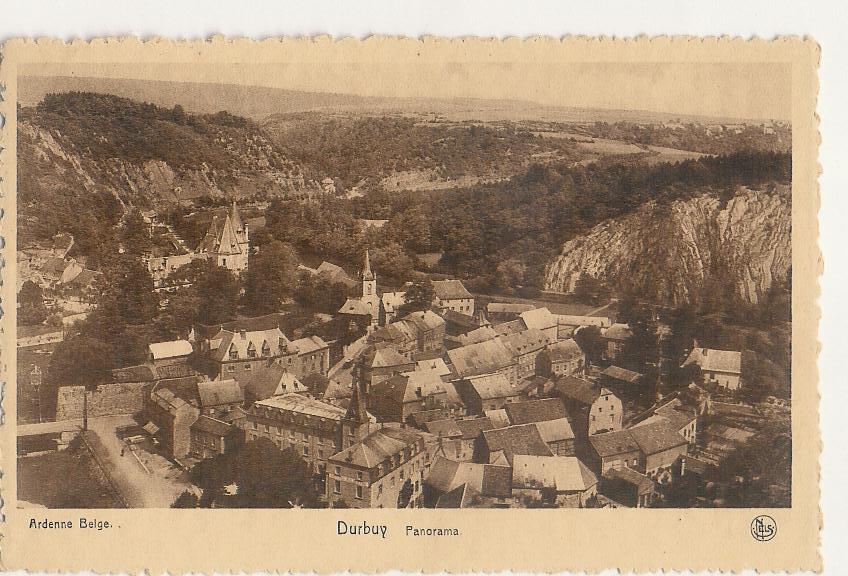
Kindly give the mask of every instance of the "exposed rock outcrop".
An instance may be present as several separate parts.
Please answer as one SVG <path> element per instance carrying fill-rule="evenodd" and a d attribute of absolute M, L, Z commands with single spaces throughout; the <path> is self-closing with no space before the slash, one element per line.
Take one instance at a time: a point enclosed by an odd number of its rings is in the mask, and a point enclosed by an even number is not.
<path fill-rule="evenodd" d="M 724 205 L 718 197 L 706 195 L 661 206 L 652 202 L 642 206 L 634 213 L 598 224 L 587 233 L 564 244 L 561 254 L 546 268 L 545 289 L 571 293 L 581 273 L 605 280 L 614 288 L 632 291 L 670 304 L 688 301 L 714 282 L 731 286 L 742 299 L 755 304 L 777 282 L 784 282 L 791 270 L 791 204 L 789 190 L 757 191 L 742 188 Z"/>

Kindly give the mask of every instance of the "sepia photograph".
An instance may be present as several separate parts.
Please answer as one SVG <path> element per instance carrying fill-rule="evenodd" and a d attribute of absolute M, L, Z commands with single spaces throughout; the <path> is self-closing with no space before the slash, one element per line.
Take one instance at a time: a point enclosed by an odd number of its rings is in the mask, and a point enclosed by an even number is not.
<path fill-rule="evenodd" d="M 776 508 L 791 506 L 792 138 L 788 65 L 578 64 L 560 70 L 575 93 L 583 83 L 607 83 L 594 103 L 570 104 L 571 97 L 528 82 L 523 96 L 480 97 L 473 81 L 486 67 L 430 94 L 382 94 L 363 83 L 337 84 L 334 66 L 320 79 L 293 71 L 281 82 L 263 84 L 260 68 L 233 69 L 218 82 L 178 80 L 186 66 L 62 69 L 33 66 L 17 78 L 17 493 L 19 508 Z M 653 94 L 681 86 L 736 93 L 700 107 Z M 507 67 L 491 73 L 505 78 L 518 72 Z"/>

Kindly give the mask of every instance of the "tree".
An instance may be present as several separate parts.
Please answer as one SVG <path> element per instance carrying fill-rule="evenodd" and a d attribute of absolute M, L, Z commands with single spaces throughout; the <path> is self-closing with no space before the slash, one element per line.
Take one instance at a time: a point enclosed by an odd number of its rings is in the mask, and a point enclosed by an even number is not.
<path fill-rule="evenodd" d="M 157 320 L 159 332 L 164 339 L 175 339 L 183 336 L 198 322 L 202 301 L 198 295 L 196 287 L 188 287 L 169 295 L 167 305 L 164 311 Z"/>
<path fill-rule="evenodd" d="M 98 386 L 107 380 L 112 366 L 112 358 L 111 351 L 108 345 L 101 341 L 83 336 L 77 336 L 59 343 L 51 356 L 47 376 L 49 384 L 56 388 L 63 386 L 83 386 L 83 429 L 87 431 L 88 411 L 88 393 L 96 390 Z"/>
<path fill-rule="evenodd" d="M 411 258 L 397 242 L 389 242 L 384 246 L 379 248 L 373 249 L 371 253 L 373 266 L 378 278 L 381 277 L 390 284 L 400 285 L 407 281 L 412 273 L 414 266 Z"/>
<path fill-rule="evenodd" d="M 258 254 L 252 257 L 245 279 L 245 304 L 253 314 L 265 314 L 279 311 L 286 298 L 292 294 L 297 280 L 297 255 L 290 246 L 279 241 L 273 241 L 262 247 Z"/>
<path fill-rule="evenodd" d="M 26 280 L 23 284 L 18 296 L 18 301 L 20 305 L 20 309 L 18 313 L 18 324 L 23 325 L 31 325 L 43 323 L 47 317 L 48 311 L 44 302 L 42 288 L 30 280 Z"/>
<path fill-rule="evenodd" d="M 576 298 L 582 302 L 593 306 L 597 306 L 608 299 L 610 295 L 608 287 L 600 280 L 586 273 L 581 273 L 575 285 L 574 294 Z"/>
<path fill-rule="evenodd" d="M 199 505 L 199 500 L 197 496 L 188 490 L 185 490 L 178 496 L 172 504 L 170 508 L 181 509 L 197 508 Z"/>
<path fill-rule="evenodd" d="M 210 262 L 203 268 L 196 285 L 200 304 L 198 312 L 198 321 L 203 324 L 208 325 L 220 324 L 232 320 L 236 317 L 240 288 L 237 278 L 228 270 Z"/>
<path fill-rule="evenodd" d="M 149 322 L 155 315 L 160 301 L 154 290 L 154 284 L 151 276 L 139 257 L 126 254 L 117 256 L 104 272 L 107 289 L 106 296 L 114 298 L 121 320 L 127 324 L 143 324 Z"/>
<path fill-rule="evenodd" d="M 588 363 L 597 365 L 601 362 L 606 347 L 606 343 L 601 334 L 600 329 L 596 326 L 581 327 L 575 334 L 573 338 L 581 349 L 586 355 Z"/>
<path fill-rule="evenodd" d="M 239 488 L 240 506 L 252 508 L 288 508 L 296 505 L 316 506 L 318 495 L 312 485 L 312 477 L 309 466 L 291 447 L 281 450 L 272 442 L 264 437 L 248 443 L 235 455 L 235 481 Z"/>
<path fill-rule="evenodd" d="M 405 303 L 398 308 L 397 316 L 402 316 L 413 312 L 426 310 L 430 308 L 435 296 L 434 289 L 432 283 L 429 279 L 424 278 L 413 281 L 411 285 L 407 288 L 405 295 Z"/>
<path fill-rule="evenodd" d="M 141 255 L 149 252 L 152 246 L 152 242 L 149 225 L 144 219 L 141 214 L 136 208 L 128 212 L 124 218 L 120 232 L 120 238 L 125 251 L 130 254 L 137 255 Z"/>

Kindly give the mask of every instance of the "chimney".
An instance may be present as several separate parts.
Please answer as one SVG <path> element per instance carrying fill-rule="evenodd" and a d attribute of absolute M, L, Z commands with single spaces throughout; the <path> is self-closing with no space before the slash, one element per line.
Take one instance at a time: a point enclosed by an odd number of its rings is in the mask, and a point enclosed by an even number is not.
<path fill-rule="evenodd" d="M 240 329 L 239 331 L 241 339 L 243 340 L 246 339 L 246 330 L 244 329 Z"/>

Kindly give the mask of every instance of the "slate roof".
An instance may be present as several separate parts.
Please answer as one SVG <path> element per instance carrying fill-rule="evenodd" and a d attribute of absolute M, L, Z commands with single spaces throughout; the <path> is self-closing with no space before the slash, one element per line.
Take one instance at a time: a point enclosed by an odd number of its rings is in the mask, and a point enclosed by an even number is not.
<path fill-rule="evenodd" d="M 569 338 L 552 344 L 547 347 L 548 358 L 553 362 L 569 360 L 576 356 L 582 355 L 582 351 L 581 349 L 574 339 Z"/>
<path fill-rule="evenodd" d="M 555 387 L 561 397 L 578 402 L 585 405 L 590 405 L 595 402 L 599 396 L 599 388 L 587 380 L 568 375 L 558 378 L 555 382 Z"/>
<path fill-rule="evenodd" d="M 534 309 L 537 307 L 531 304 L 511 303 L 492 302 L 487 305 L 487 312 L 490 314 L 515 314 L 517 315 Z"/>
<path fill-rule="evenodd" d="M 560 399 L 556 398 L 543 399 L 511 403 L 506 404 L 504 408 L 511 424 L 515 425 L 539 422 L 550 420 L 555 420 L 567 417 L 565 407 Z"/>
<path fill-rule="evenodd" d="M 291 346 L 297 349 L 298 353 L 301 355 L 306 354 L 327 348 L 328 344 L 323 339 L 316 335 L 310 336 L 298 339 L 291 342 Z"/>
<path fill-rule="evenodd" d="M 334 420 L 340 420 L 347 414 L 345 409 L 323 401 L 318 400 L 296 393 L 288 393 L 278 396 L 274 396 L 258 402 L 253 405 L 255 409 L 272 408 L 313 416 Z"/>
<path fill-rule="evenodd" d="M 448 309 L 443 309 L 439 313 L 446 323 L 450 323 L 458 326 L 461 328 L 471 330 L 479 326 L 478 321 L 473 316 L 452 310 Z"/>
<path fill-rule="evenodd" d="M 524 312 L 519 315 L 528 329 L 535 329 L 544 330 L 552 327 L 557 326 L 557 318 L 548 309 L 543 307 Z"/>
<path fill-rule="evenodd" d="M 149 350 L 154 360 L 167 359 L 190 355 L 193 351 L 192 344 L 186 340 L 175 340 L 172 341 L 149 343 Z"/>
<path fill-rule="evenodd" d="M 420 332 L 425 331 L 429 331 L 444 325 L 445 321 L 444 319 L 430 310 L 418 311 L 412 312 L 403 317 L 403 320 L 412 324 Z"/>
<path fill-rule="evenodd" d="M 434 371 L 441 376 L 448 376 L 451 372 L 447 365 L 441 357 L 436 358 L 416 360 L 416 371 L 423 371 L 430 370 Z"/>
<path fill-rule="evenodd" d="M 475 492 L 483 496 L 498 497 L 511 497 L 512 485 L 512 470 L 506 466 L 465 462 L 456 462 L 437 455 L 432 464 L 429 473 L 425 480 L 432 488 L 443 493 L 448 493 L 465 484 Z"/>
<path fill-rule="evenodd" d="M 574 432 L 569 419 L 565 417 L 556 419 L 541 421 L 535 423 L 540 435 L 545 443 L 559 442 L 566 440 L 571 440 L 575 438 Z"/>
<path fill-rule="evenodd" d="M 240 254 L 242 250 L 238 242 L 237 236 L 229 213 L 223 217 L 216 215 L 213 216 L 210 226 L 206 234 L 196 249 L 196 253 L 223 254 Z"/>
<path fill-rule="evenodd" d="M 156 367 L 154 369 L 158 379 L 165 380 L 190 377 L 196 376 L 196 374 L 190 366 L 181 363 L 179 364 L 168 365 Z"/>
<path fill-rule="evenodd" d="M 113 369 L 111 372 L 112 380 L 118 382 L 147 382 L 155 380 L 157 376 L 152 367 L 147 365 L 138 365 L 129 367 Z"/>
<path fill-rule="evenodd" d="M 515 454 L 526 454 L 544 456 L 551 456 L 552 452 L 541 436 L 535 424 L 528 424 L 483 431 L 483 437 L 489 452 L 503 451 L 509 461 Z"/>
<path fill-rule="evenodd" d="M 742 353 L 737 351 L 731 351 L 703 348 L 695 347 L 684 362 L 683 367 L 694 363 L 699 365 L 703 371 L 722 372 L 736 374 L 741 374 L 741 367 Z"/>
<path fill-rule="evenodd" d="M 374 368 L 399 366 L 413 364 L 412 361 L 408 360 L 393 349 L 388 347 L 384 347 L 378 348 L 374 347 L 370 347 L 362 354 L 361 362 L 368 367 Z"/>
<path fill-rule="evenodd" d="M 578 458 L 571 456 L 551 456 L 515 455 L 513 459 L 512 478 L 513 487 L 534 489 L 551 488 L 559 492 L 583 492 L 595 486 L 598 482 L 596 475 L 582 462 Z"/>
<path fill-rule="evenodd" d="M 457 509 L 466 507 L 475 493 L 469 487 L 467 483 L 464 483 L 448 492 L 441 495 L 436 501 L 435 508 L 440 509 Z"/>
<path fill-rule="evenodd" d="M 435 296 L 442 300 L 469 299 L 473 297 L 464 286 L 460 280 L 452 279 L 454 280 L 440 280 L 432 281 Z"/>
<path fill-rule="evenodd" d="M 601 374 L 607 377 L 624 382 L 632 384 L 638 383 L 641 379 L 642 375 L 636 372 L 612 365 L 605 369 Z"/>
<path fill-rule="evenodd" d="M 524 331 L 505 335 L 500 338 L 503 343 L 512 354 L 518 356 L 539 351 L 555 341 L 550 336 L 546 336 L 541 330 L 534 328 L 530 328 Z"/>
<path fill-rule="evenodd" d="M 289 372 L 282 366 L 276 363 L 257 368 L 248 382 L 245 387 L 246 390 L 254 400 L 263 400 L 275 395 L 284 394 L 291 392 L 302 393 L 309 391 L 296 377 L 295 375 Z"/>
<path fill-rule="evenodd" d="M 346 314 L 366 316 L 370 316 L 375 311 L 361 300 L 357 298 L 348 298 L 343 305 L 337 312 L 341 314 Z"/>
<path fill-rule="evenodd" d="M 519 395 L 520 391 L 510 383 L 504 375 L 500 374 L 485 374 L 477 376 L 470 376 L 466 378 L 467 381 L 481 399 L 505 398 Z"/>
<path fill-rule="evenodd" d="M 612 325 L 611 321 L 608 317 L 592 316 L 568 315 L 557 315 L 557 323 L 561 325 L 578 327 L 591 326 L 596 326 L 600 328 L 605 328 Z"/>
<path fill-rule="evenodd" d="M 353 465 L 364 468 L 373 468 L 378 464 L 425 439 L 427 434 L 411 428 L 404 428 L 385 426 L 367 435 L 361 440 L 329 458 L 332 461 Z"/>
<path fill-rule="evenodd" d="M 385 342 L 399 344 L 416 340 L 417 336 L 413 325 L 402 320 L 391 323 L 376 330 L 369 336 L 369 341 L 374 342 Z"/>
<path fill-rule="evenodd" d="M 628 430 L 617 431 L 598 434 L 589 436 L 589 442 L 597 454 L 602 458 L 633 452 L 639 451 L 640 447 Z"/>
<path fill-rule="evenodd" d="M 474 344 L 487 341 L 495 338 L 499 335 L 492 326 L 483 326 L 474 329 L 464 334 L 459 335 L 458 340 L 464 345 Z M 460 315 L 469 318 L 468 316 L 461 314 Z"/>
<path fill-rule="evenodd" d="M 447 351 L 448 357 L 457 375 L 463 377 L 495 372 L 515 363 L 512 354 L 498 338 L 487 341 L 460 347 Z"/>
<path fill-rule="evenodd" d="M 269 349 L 269 357 L 278 355 L 281 344 L 286 351 L 294 351 L 291 347 L 291 343 L 277 326 L 271 329 L 252 331 L 245 331 L 243 337 L 241 331 L 237 332 L 226 330 L 219 331 L 210 341 L 210 355 L 213 360 L 220 362 L 230 359 L 230 349 L 237 351 L 239 361 L 250 358 L 248 350 L 253 349 L 256 358 L 260 358 L 263 348 L 266 343 Z"/>
<path fill-rule="evenodd" d="M 388 379 L 373 385 L 370 393 L 372 397 L 387 397 L 400 404 L 419 401 L 425 397 L 435 395 L 446 394 L 445 384 L 436 371 L 414 371 L 401 374 L 397 374 Z"/>
<path fill-rule="evenodd" d="M 190 428 L 192 428 L 210 434 L 221 437 L 228 435 L 233 429 L 231 425 L 227 423 L 205 415 L 201 415 Z"/>
<path fill-rule="evenodd" d="M 656 485 L 653 480 L 637 471 L 630 468 L 625 467 L 623 468 L 614 468 L 609 470 L 605 473 L 605 477 L 622 481 L 637 488 L 639 494 L 649 493 L 654 490 Z"/>
<path fill-rule="evenodd" d="M 654 410 L 653 414 L 635 426 L 660 422 L 666 422 L 674 429 L 679 430 L 687 426 L 697 418 L 697 410 L 693 407 L 686 407 L 679 398 L 676 398 L 666 404 Z"/>
<path fill-rule="evenodd" d="M 204 381 L 197 384 L 199 400 L 202 407 L 213 407 L 226 404 L 241 403 L 244 401 L 244 392 L 238 382 L 232 379 L 226 380 Z"/>
<path fill-rule="evenodd" d="M 484 411 L 485 416 L 490 420 L 494 428 L 501 428 L 509 426 L 510 424 L 509 418 L 505 409 L 498 409 L 496 410 L 488 410 Z"/>
<path fill-rule="evenodd" d="M 163 409 L 171 414 L 175 414 L 179 411 L 191 406 L 187 402 L 174 394 L 174 392 L 166 388 L 161 388 L 154 391 L 151 395 L 151 401 Z"/>
<path fill-rule="evenodd" d="M 426 422 L 424 426 L 430 434 L 447 438 L 459 438 L 467 440 L 477 438 L 482 431 L 493 429 L 494 425 L 489 418 L 478 418 L 465 418 L 437 420 Z"/>

